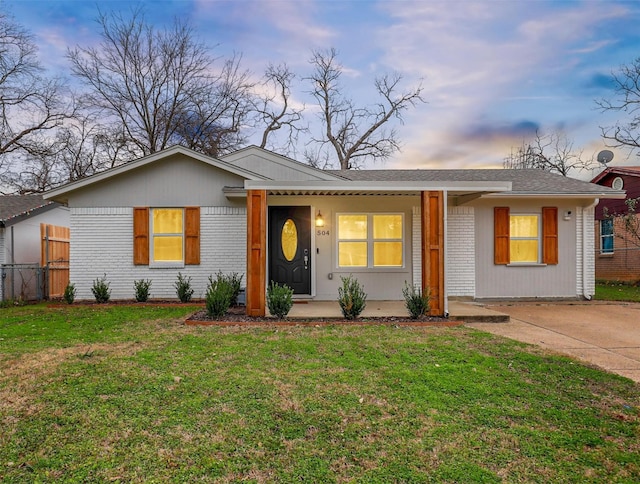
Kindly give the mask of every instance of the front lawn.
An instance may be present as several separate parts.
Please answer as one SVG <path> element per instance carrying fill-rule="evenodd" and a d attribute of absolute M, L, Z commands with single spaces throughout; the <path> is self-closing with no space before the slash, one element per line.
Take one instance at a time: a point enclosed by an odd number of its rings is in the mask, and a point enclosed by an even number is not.
<path fill-rule="evenodd" d="M 256 328 L 189 327 L 181 324 L 194 307 L 51 306 L 40 305 L 0 309 L 0 482 L 369 482 L 640 482 L 640 388 L 628 380 L 522 344 L 463 327 L 414 329 L 385 326 L 352 326 Z"/>
<path fill-rule="evenodd" d="M 608 281 L 596 281 L 596 290 L 594 299 L 599 300 L 623 301 L 640 302 L 640 286 L 622 282 Z"/>

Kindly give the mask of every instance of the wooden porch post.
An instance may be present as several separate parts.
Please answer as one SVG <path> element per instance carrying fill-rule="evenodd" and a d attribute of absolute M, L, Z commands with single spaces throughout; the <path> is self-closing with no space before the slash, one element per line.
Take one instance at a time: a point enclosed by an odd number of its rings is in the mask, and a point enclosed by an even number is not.
<path fill-rule="evenodd" d="M 266 258 L 266 190 L 248 190 L 247 195 L 247 264 L 246 279 L 247 283 L 246 294 L 246 312 L 247 316 L 260 317 L 265 316 Z"/>
<path fill-rule="evenodd" d="M 429 288 L 431 295 L 431 303 L 430 316 L 444 316 L 445 307 L 444 276 L 444 203 L 442 191 L 422 191 L 421 196 L 422 274 L 422 289 Z"/>

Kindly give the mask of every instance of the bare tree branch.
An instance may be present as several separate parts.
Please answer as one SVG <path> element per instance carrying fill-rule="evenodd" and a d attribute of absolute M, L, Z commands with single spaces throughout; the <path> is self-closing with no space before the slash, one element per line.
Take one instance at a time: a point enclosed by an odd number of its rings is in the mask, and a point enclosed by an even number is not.
<path fill-rule="evenodd" d="M 64 101 L 62 80 L 56 79 L 43 78 L 43 70 L 36 57 L 37 49 L 30 34 L 5 14 L 0 13 L 0 165 L 9 165 L 11 161 L 7 155 L 14 153 L 21 155 L 25 153 L 37 152 L 42 142 L 40 135 L 57 127 L 72 114 L 71 109 Z"/>
<path fill-rule="evenodd" d="M 535 139 L 531 142 L 523 142 L 520 147 L 511 150 L 510 154 L 503 160 L 503 168 L 508 169 L 541 169 L 561 174 L 566 177 L 573 170 L 579 171 L 592 168 L 594 161 L 593 157 L 586 160 L 583 156 L 583 151 L 574 151 L 573 142 L 562 133 L 557 132 L 544 135 L 537 129 Z"/>
<path fill-rule="evenodd" d="M 100 13 L 98 23 L 101 30 L 102 41 L 98 47 L 78 48 L 67 51 L 73 73 L 90 89 L 85 99 L 89 106 L 100 110 L 111 123 L 111 130 L 120 132 L 134 154 L 144 155 L 156 152 L 176 143 L 213 154 L 235 147 L 241 138 L 238 133 L 248 105 L 247 97 L 250 86 L 247 74 L 239 70 L 239 57 L 224 63 L 220 72 L 215 73 L 213 61 L 204 45 L 196 41 L 193 30 L 188 24 L 175 20 L 172 27 L 159 31 L 147 23 L 141 10 L 135 10 L 128 19 L 117 13 Z"/>
<path fill-rule="evenodd" d="M 386 75 L 374 81 L 375 88 L 382 101 L 371 107 L 356 107 L 353 101 L 343 96 L 340 79 L 344 68 L 337 62 L 337 51 L 333 48 L 327 51 L 313 51 L 310 62 L 315 70 L 307 79 L 311 81 L 313 87 L 311 93 L 316 100 L 320 110 L 320 117 L 324 125 L 323 136 L 312 138 L 312 142 L 320 146 L 319 154 L 327 144 L 335 151 L 341 169 L 358 168 L 364 160 L 369 159 L 385 161 L 394 153 L 400 150 L 400 146 L 395 129 L 385 130 L 384 126 L 393 118 L 403 123 L 403 112 L 409 108 L 425 102 L 421 96 L 422 86 L 397 94 L 402 77 L 398 75 Z"/>
<path fill-rule="evenodd" d="M 618 73 L 612 73 L 612 79 L 616 98 L 596 100 L 596 103 L 602 112 L 612 111 L 624 114 L 626 118 L 624 121 L 619 121 L 613 126 L 601 127 L 603 137 L 609 141 L 609 146 L 616 147 L 626 147 L 632 152 L 640 147 L 640 58 L 636 58 L 631 64 L 622 66 Z"/>

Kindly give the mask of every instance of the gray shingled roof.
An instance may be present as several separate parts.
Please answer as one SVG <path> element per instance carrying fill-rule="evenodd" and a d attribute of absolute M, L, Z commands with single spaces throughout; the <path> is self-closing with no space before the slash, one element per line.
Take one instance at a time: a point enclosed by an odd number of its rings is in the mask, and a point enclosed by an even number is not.
<path fill-rule="evenodd" d="M 588 182 L 582 181 L 546 171 L 533 169 L 453 169 L 449 170 L 329 170 L 333 173 L 355 181 L 387 181 L 392 182 L 407 181 L 512 181 L 512 193 L 555 194 L 583 194 L 618 193 L 614 190 Z"/>
<path fill-rule="evenodd" d="M 51 201 L 44 201 L 41 194 L 31 194 L 29 195 L 8 195 L 0 196 L 0 226 L 4 226 L 11 222 L 17 221 L 16 219 L 24 218 L 35 212 L 40 212 L 59 205 Z"/>

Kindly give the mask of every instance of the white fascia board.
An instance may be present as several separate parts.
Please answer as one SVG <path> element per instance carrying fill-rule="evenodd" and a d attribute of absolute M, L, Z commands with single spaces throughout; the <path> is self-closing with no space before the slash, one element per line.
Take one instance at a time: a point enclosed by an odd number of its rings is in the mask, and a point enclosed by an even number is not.
<path fill-rule="evenodd" d="M 617 191 L 616 192 L 576 193 L 566 193 L 550 192 L 546 193 L 532 192 L 491 193 L 482 196 L 482 198 L 521 198 L 532 199 L 539 198 L 548 199 L 550 198 L 561 199 L 622 199 L 626 198 L 625 192 Z"/>
<path fill-rule="evenodd" d="M 245 189 L 250 190 L 334 191 L 342 191 L 346 192 L 359 191 L 400 192 L 425 191 L 433 190 L 453 192 L 457 191 L 508 192 L 512 190 L 512 182 L 499 181 L 495 182 L 476 181 L 375 181 L 280 181 L 245 180 L 244 185 Z"/>
<path fill-rule="evenodd" d="M 123 164 L 83 179 L 68 183 L 62 186 L 43 193 L 44 200 L 54 199 L 70 192 L 141 167 L 167 157 L 178 154 L 182 154 L 191 158 L 237 175 L 247 179 L 262 180 L 266 180 L 265 177 L 223 161 L 210 157 L 181 146 L 174 146 L 167 149 Z"/>

